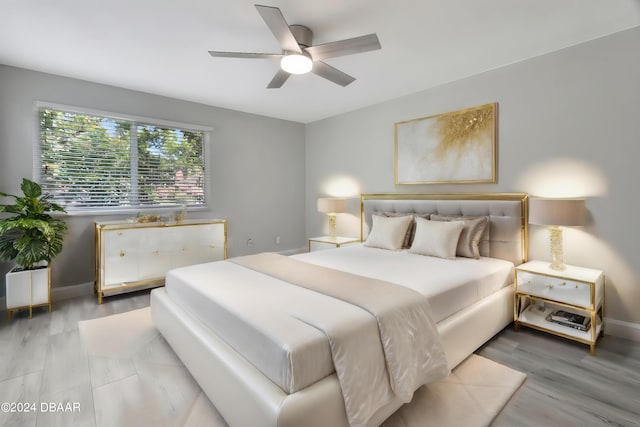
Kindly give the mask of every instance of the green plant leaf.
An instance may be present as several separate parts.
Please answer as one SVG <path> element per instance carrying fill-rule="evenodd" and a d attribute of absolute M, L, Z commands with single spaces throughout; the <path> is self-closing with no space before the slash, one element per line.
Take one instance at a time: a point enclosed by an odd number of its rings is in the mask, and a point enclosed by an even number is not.
<path fill-rule="evenodd" d="M 0 236 L 1 236 L 11 231 L 12 230 L 20 228 L 17 224 L 17 222 L 20 217 L 12 217 L 4 220 L 0 221 Z"/>
<path fill-rule="evenodd" d="M 0 212 L 15 213 L 17 214 L 22 213 L 22 210 L 18 207 L 14 205 L 0 205 Z"/>
<path fill-rule="evenodd" d="M 34 240 L 23 250 L 19 252 L 16 258 L 16 262 L 21 265 L 28 269 L 33 267 L 36 264 L 42 261 L 50 261 L 49 251 L 49 247 L 45 241 L 38 240 Z"/>
<path fill-rule="evenodd" d="M 40 185 L 30 180 L 23 178 L 22 185 L 21 183 L 21 188 L 24 194 L 28 198 L 37 198 L 42 195 L 42 191 Z"/>
<path fill-rule="evenodd" d="M 15 259 L 18 253 L 14 246 L 14 242 L 19 236 L 18 232 L 12 231 L 14 232 L 6 232 L 4 233 L 0 232 L 0 259 L 6 261 L 10 261 Z"/>

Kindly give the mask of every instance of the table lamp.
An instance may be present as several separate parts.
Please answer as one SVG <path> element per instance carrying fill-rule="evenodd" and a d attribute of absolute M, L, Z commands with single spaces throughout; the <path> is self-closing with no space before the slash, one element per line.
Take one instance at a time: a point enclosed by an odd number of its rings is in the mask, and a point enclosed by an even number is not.
<path fill-rule="evenodd" d="M 318 211 L 324 213 L 328 214 L 329 224 L 329 234 L 330 238 L 335 239 L 336 237 L 336 214 L 346 212 L 346 200 L 338 198 L 319 198 L 317 202 L 317 207 Z"/>
<path fill-rule="evenodd" d="M 585 199 L 559 199 L 531 198 L 529 208 L 529 224 L 545 225 L 549 226 L 551 254 L 552 261 L 550 265 L 551 269 L 560 271 L 565 269 L 563 258 L 563 253 L 562 230 L 560 227 L 567 226 L 583 226 L 586 221 Z"/>

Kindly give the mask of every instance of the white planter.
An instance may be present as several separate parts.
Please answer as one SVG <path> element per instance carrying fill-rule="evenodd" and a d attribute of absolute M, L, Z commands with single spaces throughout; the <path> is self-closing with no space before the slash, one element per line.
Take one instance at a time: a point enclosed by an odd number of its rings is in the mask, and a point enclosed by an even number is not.
<path fill-rule="evenodd" d="M 12 313 L 20 309 L 29 309 L 29 318 L 32 318 L 32 308 L 39 306 L 47 306 L 51 312 L 50 285 L 50 266 L 30 270 L 14 271 L 15 269 L 6 274 L 6 301 L 8 318 L 11 319 Z"/>

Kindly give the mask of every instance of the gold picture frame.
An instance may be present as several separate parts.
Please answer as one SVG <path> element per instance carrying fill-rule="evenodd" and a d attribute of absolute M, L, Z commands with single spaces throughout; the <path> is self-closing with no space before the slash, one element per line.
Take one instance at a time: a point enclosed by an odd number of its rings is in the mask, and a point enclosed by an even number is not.
<path fill-rule="evenodd" d="M 497 182 L 497 103 L 490 103 L 474 107 L 406 121 L 394 123 L 395 184 L 493 183 Z"/>

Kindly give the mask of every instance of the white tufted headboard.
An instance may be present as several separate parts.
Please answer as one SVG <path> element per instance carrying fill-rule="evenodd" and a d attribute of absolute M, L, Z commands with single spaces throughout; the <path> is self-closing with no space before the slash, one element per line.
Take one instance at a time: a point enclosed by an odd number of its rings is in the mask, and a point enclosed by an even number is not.
<path fill-rule="evenodd" d="M 361 239 L 365 240 L 370 230 L 372 213 L 379 212 L 414 213 L 465 216 L 488 216 L 490 225 L 480 244 L 480 252 L 482 256 L 487 256 L 512 261 L 516 266 L 527 261 L 528 218 L 528 195 L 524 193 L 435 194 L 412 194 L 397 193 L 393 194 L 361 194 Z"/>

